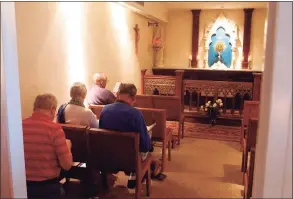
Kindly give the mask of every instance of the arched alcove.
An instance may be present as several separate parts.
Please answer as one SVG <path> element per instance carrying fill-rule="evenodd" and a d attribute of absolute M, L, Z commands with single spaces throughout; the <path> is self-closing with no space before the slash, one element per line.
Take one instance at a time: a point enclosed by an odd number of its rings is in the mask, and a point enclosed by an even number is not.
<path fill-rule="evenodd" d="M 216 33 L 211 36 L 211 43 L 209 44 L 208 57 L 208 66 L 211 67 L 219 62 L 220 62 L 226 66 L 226 67 L 230 68 L 232 60 L 232 45 L 230 41 L 230 35 L 226 33 L 226 31 L 224 27 L 220 26 L 216 31 Z M 223 46 L 223 50 L 220 52 L 217 51 L 217 46 L 218 44 L 222 44 Z"/>
<path fill-rule="evenodd" d="M 238 49 L 242 47 L 239 37 L 239 26 L 234 22 L 227 19 L 223 13 L 220 13 L 217 18 L 206 25 L 204 30 L 203 37 L 201 40 L 199 47 L 199 62 L 200 68 L 210 68 L 208 67 L 217 68 L 230 68 L 232 69 L 239 68 L 241 63 L 241 53 Z M 215 40 L 220 31 L 220 35 L 223 33 L 224 40 L 220 39 L 225 44 L 225 48 L 223 51 L 224 54 L 222 56 L 224 62 L 221 67 L 215 66 L 214 64 L 215 60 L 218 60 L 218 53 L 215 52 L 214 47 Z"/>

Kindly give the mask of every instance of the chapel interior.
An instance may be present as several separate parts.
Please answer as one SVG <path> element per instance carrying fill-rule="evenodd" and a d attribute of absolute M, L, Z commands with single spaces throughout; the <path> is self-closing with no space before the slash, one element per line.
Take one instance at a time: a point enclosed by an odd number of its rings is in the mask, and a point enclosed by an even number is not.
<path fill-rule="evenodd" d="M 254 180 L 254 171 L 257 165 L 257 141 L 259 127 L 261 100 L 264 78 L 268 25 L 269 2 L 15 2 L 15 21 L 20 103 L 21 107 L 21 120 L 28 117 L 32 114 L 34 98 L 39 94 L 47 92 L 56 95 L 59 106 L 69 100 L 69 91 L 72 84 L 77 81 L 85 83 L 88 90 L 92 85 L 92 75 L 97 72 L 106 73 L 108 80 L 107 89 L 112 90 L 117 82 L 134 83 L 138 89 L 136 107 L 148 109 L 166 109 L 163 129 L 172 129 L 172 134 L 169 139 L 164 136 L 154 142 L 155 149 L 154 156 L 164 160 L 164 174 L 168 177 L 162 181 L 152 180 L 150 198 L 252 198 L 255 187 Z M 98 193 L 97 198 L 117 198 L 136 197 L 135 191 L 126 188 L 128 176 L 119 171 L 115 185 L 108 192 Z M 66 186 L 66 198 L 83 197 L 79 180 L 73 178 L 68 181 L 62 181 Z M 205 107 L 208 102 L 213 103 L 220 98 L 221 110 L 214 120 L 211 114 L 206 112 Z M 144 185 L 140 197 L 147 198 Z M 145 119 L 147 124 L 152 124 L 154 118 L 148 120 L 146 115 Z M 162 150 L 165 146 L 167 141 L 170 149 Z M 93 112 L 97 115 L 98 109 L 92 108 Z M 1 44 L 3 38 L 1 33 Z"/>

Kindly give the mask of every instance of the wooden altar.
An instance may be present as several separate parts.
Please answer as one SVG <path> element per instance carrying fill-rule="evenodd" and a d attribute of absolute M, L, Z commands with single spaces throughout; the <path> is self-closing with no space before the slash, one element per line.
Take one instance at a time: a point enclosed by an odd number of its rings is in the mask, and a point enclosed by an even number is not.
<path fill-rule="evenodd" d="M 180 96 L 184 114 L 187 117 L 205 118 L 206 116 L 200 107 L 210 100 L 212 101 L 219 98 L 224 102 L 223 112 L 220 118 L 232 120 L 241 120 L 243 108 L 244 100 L 250 100 L 259 101 L 260 94 L 262 71 L 240 70 L 225 70 L 200 69 L 190 68 L 186 69 L 158 68 L 153 68 L 153 75 L 145 75 L 145 70 L 142 71 L 142 86 L 143 94 L 155 94 L 155 90 L 159 95 Z"/>

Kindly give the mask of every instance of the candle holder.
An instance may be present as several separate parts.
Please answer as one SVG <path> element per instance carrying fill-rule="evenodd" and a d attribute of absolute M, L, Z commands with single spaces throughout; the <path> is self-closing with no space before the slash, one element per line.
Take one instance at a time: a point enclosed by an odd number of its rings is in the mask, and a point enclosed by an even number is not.
<path fill-rule="evenodd" d="M 192 55 L 189 55 L 189 68 L 191 68 L 192 59 Z"/>

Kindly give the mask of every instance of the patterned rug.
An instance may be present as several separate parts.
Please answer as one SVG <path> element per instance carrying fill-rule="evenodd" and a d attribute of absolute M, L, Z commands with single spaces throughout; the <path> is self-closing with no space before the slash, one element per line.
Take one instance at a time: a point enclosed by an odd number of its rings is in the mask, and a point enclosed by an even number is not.
<path fill-rule="evenodd" d="M 208 124 L 195 123 L 185 122 L 184 125 L 184 136 L 186 137 L 190 137 L 204 139 L 209 139 L 227 141 L 239 142 L 240 140 L 240 131 L 241 127 L 230 126 L 216 125 L 212 127 Z M 167 126 L 173 128 L 177 128 L 177 123 L 172 122 L 168 122 Z"/>

